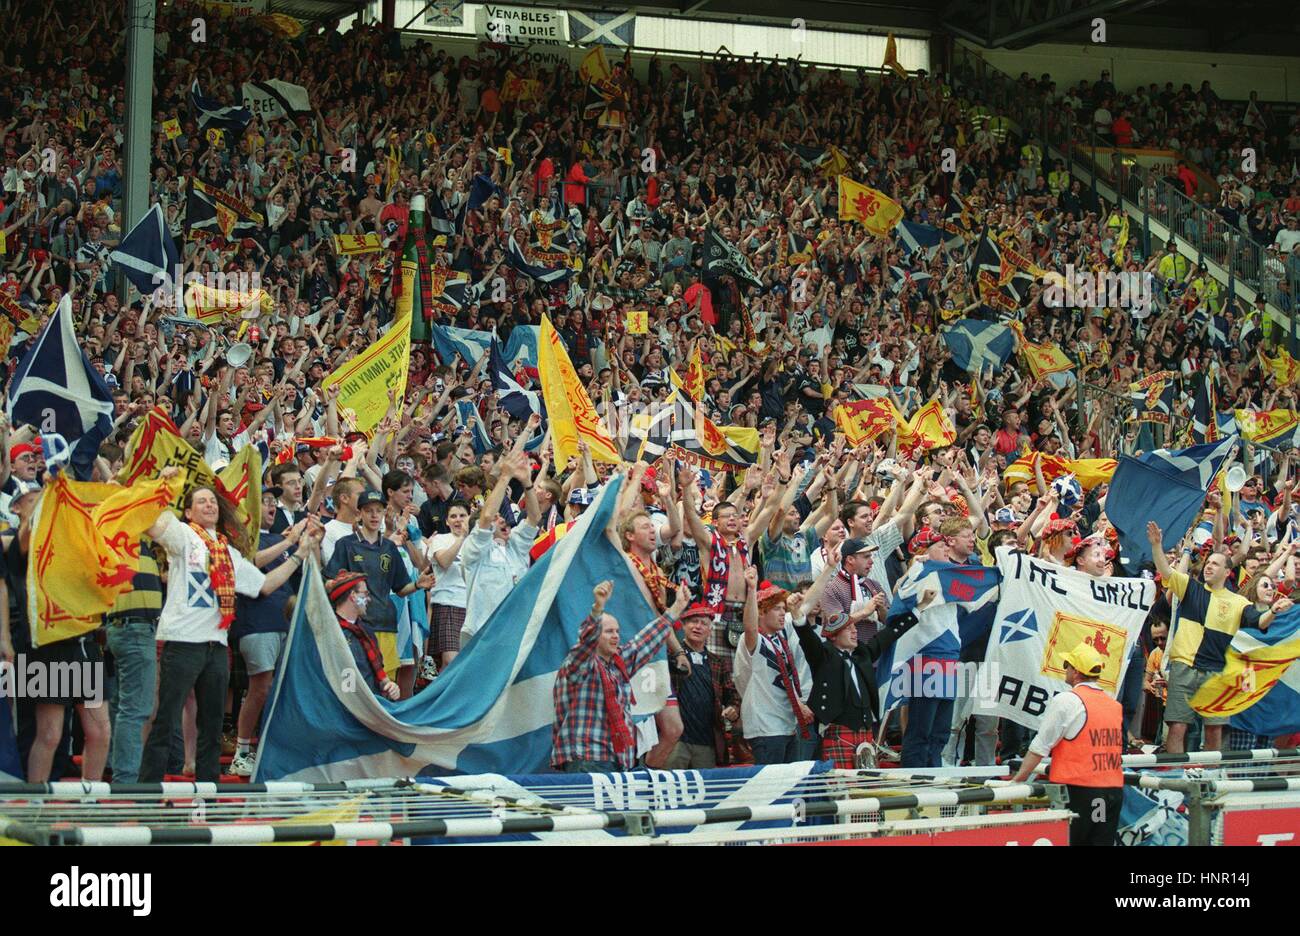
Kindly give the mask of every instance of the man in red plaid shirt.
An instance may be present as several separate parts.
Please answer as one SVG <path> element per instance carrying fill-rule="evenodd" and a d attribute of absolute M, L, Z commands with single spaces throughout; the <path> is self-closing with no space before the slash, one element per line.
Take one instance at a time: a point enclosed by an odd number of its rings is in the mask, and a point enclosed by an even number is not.
<path fill-rule="evenodd" d="M 591 613 L 580 629 L 578 640 L 557 672 L 553 695 L 556 712 L 553 734 L 552 767 L 567 772 L 606 772 L 635 767 L 636 745 L 631 712 L 633 701 L 631 676 L 652 661 L 689 600 L 689 588 L 683 583 L 677 590 L 675 600 L 668 610 L 641 629 L 631 640 L 620 645 L 619 621 L 603 611 L 613 589 L 612 581 L 603 581 L 593 589 L 594 600 Z"/>

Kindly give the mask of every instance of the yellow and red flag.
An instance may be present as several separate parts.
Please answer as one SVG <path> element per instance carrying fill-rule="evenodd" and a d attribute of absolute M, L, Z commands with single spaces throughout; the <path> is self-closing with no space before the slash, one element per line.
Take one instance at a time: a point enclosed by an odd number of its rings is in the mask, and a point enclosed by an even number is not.
<path fill-rule="evenodd" d="M 698 401 L 703 399 L 705 392 L 705 376 L 700 348 L 697 343 L 688 362 L 687 371 L 685 377 L 685 390 L 692 399 Z"/>
<path fill-rule="evenodd" d="M 1032 451 L 1015 460 L 1004 470 L 1003 479 L 1007 484 L 1019 481 L 1027 482 L 1031 490 L 1036 490 L 1035 462 L 1041 466 L 1044 480 L 1049 485 L 1057 478 L 1066 474 L 1073 474 L 1084 490 L 1091 490 L 1100 484 L 1110 482 L 1118 462 L 1113 459 L 1069 459 L 1058 456 Z"/>
<path fill-rule="evenodd" d="M 538 367 L 543 396 L 550 423 L 556 463 L 563 464 L 571 457 L 578 456 L 578 441 L 585 441 L 589 447 L 593 460 L 617 464 L 622 461 L 616 445 L 604 427 L 584 386 L 576 374 L 570 359 L 548 316 L 543 316 L 538 343 Z"/>
<path fill-rule="evenodd" d="M 918 409 L 906 423 L 899 423 L 898 432 L 898 442 L 900 449 L 925 449 L 940 448 L 954 443 L 957 437 L 956 430 L 937 397 L 932 399 Z"/>
<path fill-rule="evenodd" d="M 1074 365 L 1058 346 L 1051 342 L 1034 343 L 1026 337 L 1023 324 L 1014 320 L 1007 323 L 1016 335 L 1020 345 L 1019 349 L 1035 379 L 1041 379 L 1052 374 L 1072 370 Z"/>
<path fill-rule="evenodd" d="M 1258 352 L 1259 360 L 1278 382 L 1287 385 L 1297 383 L 1300 379 L 1300 363 L 1283 348 L 1277 348 L 1277 355 L 1271 358 L 1265 354 L 1262 346 Z"/>
<path fill-rule="evenodd" d="M 357 235 L 334 235 L 332 242 L 337 256 L 353 256 L 381 252 L 384 248 L 379 234 L 374 232 Z"/>
<path fill-rule="evenodd" d="M 1233 412 L 1243 437 L 1253 442 L 1270 443 L 1284 442 L 1289 448 L 1300 427 L 1300 414 L 1293 410 L 1277 409 L 1266 411 L 1251 411 L 1238 409 Z"/>
<path fill-rule="evenodd" d="M 896 426 L 906 424 L 889 396 L 878 398 L 852 401 L 837 406 L 834 411 L 835 424 L 844 432 L 850 445 L 857 446 L 873 440 Z"/>
<path fill-rule="evenodd" d="M 78 636 L 101 626 L 102 616 L 123 592 L 129 591 L 138 566 L 141 537 L 171 503 L 181 488 L 181 479 L 145 481 L 128 486 L 70 480 L 66 473 L 59 473 L 43 491 L 33 517 L 27 578 L 27 610 L 33 645 L 40 646 Z"/>
<path fill-rule="evenodd" d="M 903 217 L 903 210 L 901 205 L 883 193 L 855 181 L 845 175 L 839 175 L 838 180 L 839 219 L 860 222 L 874 235 L 883 236 L 891 231 Z"/>
<path fill-rule="evenodd" d="M 908 79 L 908 72 L 900 63 L 897 56 L 897 49 L 896 40 L 892 32 L 887 35 L 886 47 L 882 64 L 882 69 L 887 69 L 891 70 L 901 78 Z"/>

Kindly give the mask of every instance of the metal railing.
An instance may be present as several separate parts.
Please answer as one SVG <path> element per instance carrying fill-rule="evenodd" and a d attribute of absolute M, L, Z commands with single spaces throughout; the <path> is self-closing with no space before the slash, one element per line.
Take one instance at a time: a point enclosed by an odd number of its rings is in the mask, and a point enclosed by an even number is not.
<path fill-rule="evenodd" d="M 962 90 L 995 115 L 1005 115 L 1016 121 L 1025 139 L 1035 138 L 1045 147 L 1055 148 L 1065 159 L 1067 172 L 1074 176 L 1078 165 L 1087 172 L 1093 195 L 1102 183 L 1114 192 L 1117 205 L 1124 211 L 1126 205 L 1141 216 L 1140 243 L 1143 256 L 1153 255 L 1151 221 L 1163 227 L 1194 254 L 1196 264 L 1211 263 L 1224 272 L 1226 283 L 1221 295 L 1223 307 L 1232 309 L 1239 283 L 1264 296 L 1281 330 L 1264 329 L 1276 339 L 1289 332 L 1290 354 L 1300 357 L 1300 330 L 1295 323 L 1296 296 L 1300 296 L 1300 259 L 1290 260 L 1271 252 L 1240 224 L 1247 214 L 1240 211 L 1236 225 L 1216 210 L 1189 197 L 1182 188 L 1150 168 L 1138 165 L 1109 142 L 1100 138 L 1091 126 L 1078 123 L 1072 109 L 1044 99 L 1039 89 L 1031 89 L 992 66 L 968 48 L 957 47 L 952 75 Z"/>

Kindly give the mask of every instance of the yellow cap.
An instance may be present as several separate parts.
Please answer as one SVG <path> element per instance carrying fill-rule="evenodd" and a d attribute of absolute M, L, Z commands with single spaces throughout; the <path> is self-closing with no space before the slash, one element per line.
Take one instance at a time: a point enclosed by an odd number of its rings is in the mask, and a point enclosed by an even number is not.
<path fill-rule="evenodd" d="M 1070 651 L 1063 656 L 1063 660 L 1084 676 L 1095 677 L 1100 675 L 1104 667 L 1104 660 L 1092 646 L 1085 642 L 1081 642 Z"/>

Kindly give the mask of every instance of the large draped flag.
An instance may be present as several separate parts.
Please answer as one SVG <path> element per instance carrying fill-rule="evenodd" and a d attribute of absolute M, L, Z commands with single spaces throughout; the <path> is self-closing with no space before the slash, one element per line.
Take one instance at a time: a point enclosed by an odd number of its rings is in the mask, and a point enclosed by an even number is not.
<path fill-rule="evenodd" d="M 604 427 L 585 388 L 578 377 L 566 351 L 548 316 L 543 316 L 539 340 L 539 373 L 543 396 L 549 419 L 556 463 L 565 464 L 570 457 L 579 456 L 578 441 L 585 441 L 589 447 L 593 460 L 618 464 L 622 460 L 617 446 Z"/>
<path fill-rule="evenodd" d="M 34 647 L 82 635 L 101 626 L 102 618 L 122 592 L 129 591 L 138 565 L 141 537 L 180 492 L 182 479 L 140 481 L 127 487 L 116 484 L 71 481 L 60 473 L 43 490 L 33 517 L 27 576 L 27 615 Z"/>
<path fill-rule="evenodd" d="M 1134 405 L 1134 410 L 1127 421 L 1140 423 L 1145 422 L 1168 425 L 1171 419 L 1175 396 L 1177 374 L 1172 371 L 1158 371 L 1130 384 L 1130 399 Z"/>
<path fill-rule="evenodd" d="M 1017 321 L 1011 321 L 1007 324 L 1015 333 L 1020 343 L 1020 350 L 1033 376 L 1037 380 L 1056 373 L 1072 370 L 1074 365 L 1059 347 L 1050 341 L 1040 343 L 1032 342 L 1026 337 L 1023 324 Z"/>
<path fill-rule="evenodd" d="M 120 484 L 132 486 L 157 477 L 166 466 L 175 465 L 183 471 L 183 481 L 172 502 L 173 509 L 180 513 L 184 499 L 195 486 L 204 485 L 213 487 L 234 509 L 243 533 L 237 548 L 250 559 L 256 553 L 261 513 L 262 456 L 256 445 L 246 445 L 236 453 L 230 463 L 215 470 L 204 461 L 202 454 L 186 441 L 162 407 L 156 405 L 140 420 L 126 446 L 124 463 L 116 478 Z"/>
<path fill-rule="evenodd" d="M 909 612 L 917 614 L 918 622 L 887 649 L 876 662 L 876 673 L 880 694 L 881 711 L 887 711 L 914 696 L 925 695 L 932 698 L 953 698 L 962 693 L 962 687 L 955 685 L 961 650 L 978 644 L 989 633 L 997 608 L 999 589 L 998 570 L 980 565 L 963 565 L 925 560 L 913 566 L 896 585 L 888 617 L 892 619 Z M 925 608 L 917 612 L 917 606 L 928 590 L 936 596 Z"/>
<path fill-rule="evenodd" d="M 987 366 L 994 371 L 1000 371 L 1014 353 L 1015 341 L 1013 333 L 1005 326 L 976 319 L 962 318 L 943 330 L 942 334 L 957 367 L 968 372 L 981 371 Z"/>
<path fill-rule="evenodd" d="M 898 444 L 900 449 L 908 450 L 941 448 L 954 443 L 957 437 L 956 430 L 943 408 L 940 401 L 936 396 L 913 413 L 906 423 L 900 422 L 898 426 Z"/>
<path fill-rule="evenodd" d="M 412 337 L 410 321 L 400 313 L 386 333 L 354 358 L 341 364 L 321 381 L 323 391 L 336 384 L 340 386 L 338 401 L 340 418 L 355 431 L 370 432 L 383 419 L 390 405 L 389 392 L 394 391 L 399 408 L 405 397 L 410 365 L 410 354 Z"/>
<path fill-rule="evenodd" d="M 1141 564 L 1152 560 L 1146 529 L 1147 522 L 1153 519 L 1162 530 L 1165 544 L 1174 544 L 1184 536 L 1198 515 L 1210 485 L 1239 440 L 1231 436 L 1217 443 L 1194 446 L 1178 450 L 1158 449 L 1135 458 L 1124 454 L 1120 457 L 1107 498 L 1106 511 L 1108 519 L 1118 532 L 1122 559 L 1135 572 Z"/>
<path fill-rule="evenodd" d="M 903 210 L 900 204 L 883 193 L 855 181 L 846 175 L 839 175 L 838 180 L 839 219 L 860 222 L 871 233 L 877 236 L 885 236 L 902 220 Z"/>
<path fill-rule="evenodd" d="M 1220 718 L 1231 717 L 1234 728 L 1249 725 L 1253 733 L 1274 736 L 1300 731 L 1300 669 L 1292 666 L 1300 657 L 1300 607 L 1294 607 L 1276 617 L 1266 632 L 1243 626 L 1234 636 L 1227 650 L 1224 668 L 1207 679 L 1190 700 L 1191 707 L 1204 717 Z"/>
<path fill-rule="evenodd" d="M 893 402 L 887 395 L 874 398 L 852 401 L 836 406 L 833 415 L 837 427 L 844 432 L 849 444 L 854 447 L 873 440 L 886 432 L 893 430 L 896 425 L 904 423 Z"/>
<path fill-rule="evenodd" d="M 150 295 L 159 287 L 173 280 L 180 263 L 180 256 L 166 221 L 161 204 L 155 203 L 128 233 L 115 250 L 110 253 L 110 259 L 126 278 L 142 295 Z"/>
<path fill-rule="evenodd" d="M 1293 410 L 1277 409 L 1266 411 L 1254 411 L 1239 409 L 1235 411 L 1235 420 L 1242 436 L 1248 440 L 1285 448 L 1300 446 L 1300 414 Z"/>
<path fill-rule="evenodd" d="M 1062 657 L 1083 642 L 1093 647 L 1105 663 L 1097 684 L 1113 698 L 1118 692 L 1131 653 L 1158 592 L 1153 580 L 1138 578 L 1095 577 L 1068 567 L 1035 558 L 1005 545 L 996 550 L 997 569 L 1001 579 L 1001 594 L 985 661 L 997 678 L 992 705 L 978 705 L 975 713 L 1007 718 L 1036 730 L 1049 699 L 1067 688 Z"/>
<path fill-rule="evenodd" d="M 9 387 L 8 415 L 12 425 L 28 424 L 45 433 L 57 433 L 72 446 L 70 460 L 74 476 L 79 480 L 89 480 L 100 444 L 112 431 L 113 404 L 111 391 L 100 374 L 93 368 L 78 342 L 74 327 L 71 294 L 67 293 L 60 300 L 55 315 L 32 344 L 15 369 Z"/>
<path fill-rule="evenodd" d="M 1006 484 L 1022 481 L 1027 483 L 1031 491 L 1041 494 L 1037 487 L 1035 464 L 1040 466 L 1045 482 L 1049 485 L 1057 478 L 1067 474 L 1074 475 L 1084 490 L 1089 491 L 1101 484 L 1110 482 L 1118 463 L 1113 459 L 1068 459 L 1061 456 L 1032 451 L 1016 459 L 1004 470 L 1003 479 Z"/>
<path fill-rule="evenodd" d="M 523 576 L 453 662 L 427 689 L 397 704 L 378 697 L 356 676 L 356 665 L 325 592 L 316 559 L 308 562 L 287 647 L 268 702 L 254 778 L 258 782 L 277 779 L 329 781 L 365 777 L 412 776 L 423 773 L 536 773 L 549 768 L 555 707 L 552 694 L 556 675 L 589 612 L 593 587 L 606 579 L 615 585 L 605 611 L 619 621 L 624 641 L 629 639 L 656 615 L 639 588 L 631 567 L 604 534 L 623 479 L 618 475 L 600 490 L 592 507 Z M 666 660 L 662 657 L 636 678 L 636 714 L 651 714 L 664 704 L 669 684 Z"/>
<path fill-rule="evenodd" d="M 187 317 L 205 325 L 210 325 L 233 319 L 256 319 L 263 314 L 274 311 L 274 298 L 261 286 L 246 290 L 219 288 L 196 281 L 184 286 L 183 295 L 184 311 Z"/>

